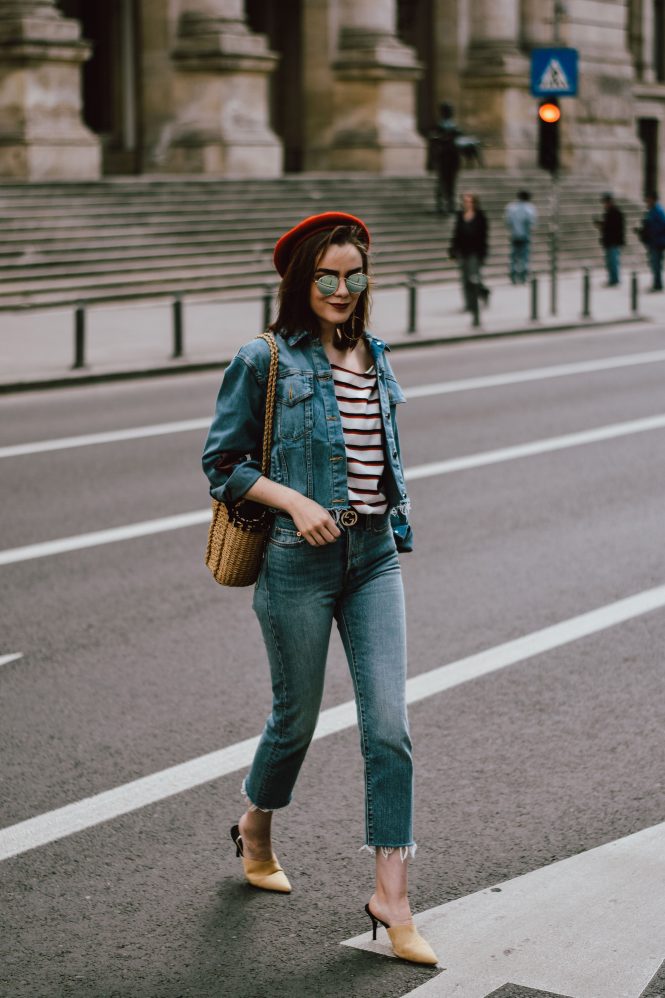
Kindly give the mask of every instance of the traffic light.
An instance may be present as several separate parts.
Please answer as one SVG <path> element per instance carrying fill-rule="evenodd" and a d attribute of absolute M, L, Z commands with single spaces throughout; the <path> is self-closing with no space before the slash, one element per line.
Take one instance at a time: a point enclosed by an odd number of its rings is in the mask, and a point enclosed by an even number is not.
<path fill-rule="evenodd" d="M 559 166 L 559 132 L 561 112 L 556 99 L 549 99 L 538 106 L 538 165 L 553 174 L 557 173 Z"/>

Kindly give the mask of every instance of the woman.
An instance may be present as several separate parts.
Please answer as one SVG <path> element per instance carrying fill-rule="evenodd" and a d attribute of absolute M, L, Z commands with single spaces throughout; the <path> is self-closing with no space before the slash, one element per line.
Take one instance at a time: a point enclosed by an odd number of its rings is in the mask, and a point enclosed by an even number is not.
<path fill-rule="evenodd" d="M 488 228 L 487 217 L 480 207 L 479 198 L 472 193 L 466 191 L 462 197 L 462 210 L 457 213 L 449 254 L 458 261 L 464 296 L 464 310 L 472 312 L 475 317 L 479 297 L 486 305 L 489 299 L 489 289 L 482 283 L 481 270 L 488 252 Z"/>
<path fill-rule="evenodd" d="M 385 355 L 385 344 L 367 334 L 369 232 L 359 219 L 344 213 L 326 213 L 306 219 L 278 240 L 273 260 L 280 275 L 279 314 L 271 329 L 278 336 L 279 366 L 270 478 L 261 476 L 260 461 L 269 349 L 259 338 L 241 348 L 226 372 L 202 460 L 214 497 L 230 505 L 242 497 L 271 507 L 276 513 L 252 604 L 260 622 L 271 668 L 274 705 L 242 789 L 249 806 L 231 833 L 249 883 L 262 889 L 289 892 L 291 887 L 271 848 L 272 812 L 287 805 L 318 719 L 332 621 L 337 621 L 354 683 L 365 768 L 366 848 L 376 856 L 376 889 L 366 908 L 375 932 L 380 921 L 388 930 L 395 954 L 413 962 L 435 964 L 438 958 L 413 926 L 407 893 L 407 857 L 416 851 L 412 836 L 412 761 L 405 700 L 406 651 L 403 591 L 396 549 L 411 550 L 411 532 L 406 515 L 408 505 L 394 411 L 404 398 Z"/>

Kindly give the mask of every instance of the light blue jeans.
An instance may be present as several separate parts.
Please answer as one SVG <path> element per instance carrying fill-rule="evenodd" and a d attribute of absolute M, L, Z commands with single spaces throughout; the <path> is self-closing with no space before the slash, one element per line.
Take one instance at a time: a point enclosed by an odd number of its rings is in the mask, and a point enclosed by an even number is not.
<path fill-rule="evenodd" d="M 620 284 L 620 266 L 621 248 L 618 246 L 613 246 L 609 247 L 605 247 L 605 259 L 608 281 L 609 285 L 614 286 Z"/>
<path fill-rule="evenodd" d="M 511 243 L 510 272 L 510 276 L 512 283 L 525 283 L 528 277 L 530 248 L 530 239 L 518 239 L 512 238 Z"/>
<path fill-rule="evenodd" d="M 323 692 L 325 668 L 333 620 L 337 622 L 353 681 L 365 774 L 366 845 L 372 848 L 399 848 L 412 846 L 413 767 L 405 697 L 406 663 L 406 632 L 402 578 L 388 515 L 375 517 L 370 527 L 354 527 L 343 531 L 337 542 L 315 548 L 298 536 L 291 518 L 278 514 L 273 527 L 252 603 L 262 629 L 271 668 L 273 703 L 249 773 L 243 786 L 250 803 L 263 810 L 274 810 L 287 805 L 316 726 Z"/>

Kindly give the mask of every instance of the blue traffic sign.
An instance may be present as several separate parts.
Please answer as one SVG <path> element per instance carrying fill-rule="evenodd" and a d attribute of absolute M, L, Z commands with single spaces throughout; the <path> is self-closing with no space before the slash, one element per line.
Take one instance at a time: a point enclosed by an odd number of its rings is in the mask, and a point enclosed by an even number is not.
<path fill-rule="evenodd" d="M 571 48 L 554 47 L 531 50 L 531 94 L 536 97 L 559 96 L 576 96 L 578 91 L 578 50 Z"/>

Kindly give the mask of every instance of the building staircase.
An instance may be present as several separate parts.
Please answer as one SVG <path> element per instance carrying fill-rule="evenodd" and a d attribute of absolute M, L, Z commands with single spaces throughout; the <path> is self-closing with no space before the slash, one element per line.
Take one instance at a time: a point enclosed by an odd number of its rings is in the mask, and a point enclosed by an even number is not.
<path fill-rule="evenodd" d="M 299 175 L 273 180 L 235 180 L 119 178 L 87 183 L 0 183 L 0 200 L 4 237 L 0 251 L 0 306 L 2 310 L 153 298 L 177 293 L 194 297 L 259 298 L 265 286 L 275 287 L 277 279 L 272 263 L 272 248 L 278 235 L 307 215 L 328 210 L 344 210 L 363 217 L 371 230 L 373 270 L 377 286 L 399 285 L 412 273 L 422 282 L 458 279 L 456 265 L 447 255 L 453 220 L 435 214 L 432 177 L 406 178 Z M 532 250 L 532 269 L 547 272 L 554 197 L 549 178 L 541 172 L 517 176 L 477 169 L 461 172 L 458 188 L 476 191 L 490 219 L 490 253 L 485 273 L 487 279 L 507 279 L 509 245 L 502 215 L 506 204 L 522 186 L 530 190 L 540 215 Z M 592 219 L 600 215 L 602 182 L 568 177 L 560 182 L 558 195 L 559 265 L 562 270 L 602 265 L 602 254 Z M 623 259 L 626 266 L 642 266 L 645 254 L 632 230 L 642 213 L 639 204 L 619 201 L 627 213 L 628 243 Z"/>

